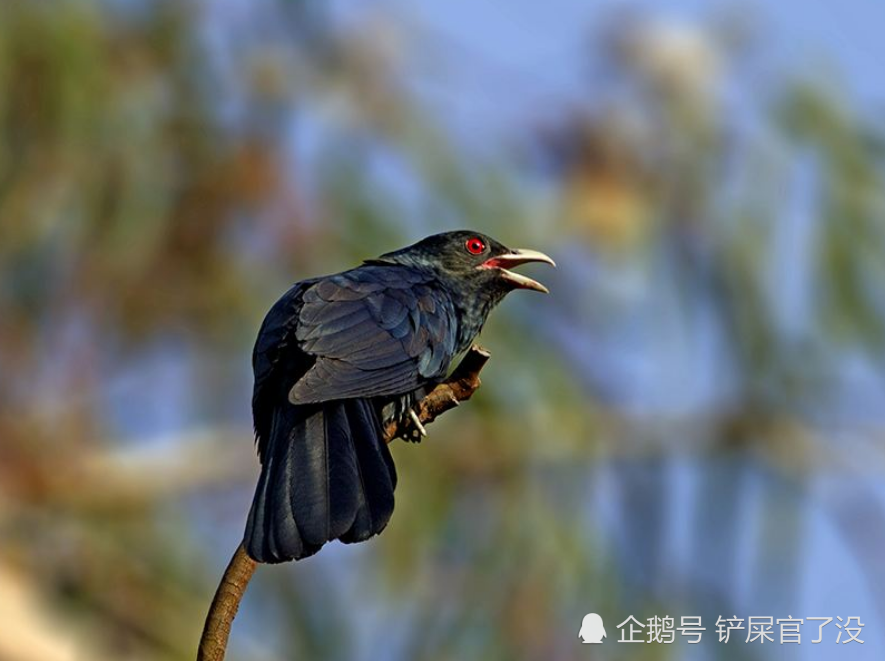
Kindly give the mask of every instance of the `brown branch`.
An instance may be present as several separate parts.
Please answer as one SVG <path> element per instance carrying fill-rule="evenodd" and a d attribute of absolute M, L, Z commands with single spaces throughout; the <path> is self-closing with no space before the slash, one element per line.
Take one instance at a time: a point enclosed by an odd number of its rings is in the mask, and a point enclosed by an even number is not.
<path fill-rule="evenodd" d="M 198 661 L 222 661 L 224 658 L 232 624 L 242 598 L 257 567 L 257 563 L 248 556 L 242 544 L 239 544 L 224 573 L 211 604 L 199 645 L 197 657 Z"/>
<path fill-rule="evenodd" d="M 198 650 L 197 661 L 223 661 L 233 621 L 245 592 L 258 564 L 248 556 L 241 543 L 234 554 L 223 575 L 208 612 Z M 430 424 L 440 415 L 470 398 L 481 384 L 479 374 L 491 356 L 485 349 L 474 344 L 445 382 L 438 385 L 417 404 L 416 410 L 422 425 Z M 409 419 L 404 422 L 391 422 L 384 431 L 387 444 L 397 437 L 408 438 L 414 434 L 414 426 Z"/>

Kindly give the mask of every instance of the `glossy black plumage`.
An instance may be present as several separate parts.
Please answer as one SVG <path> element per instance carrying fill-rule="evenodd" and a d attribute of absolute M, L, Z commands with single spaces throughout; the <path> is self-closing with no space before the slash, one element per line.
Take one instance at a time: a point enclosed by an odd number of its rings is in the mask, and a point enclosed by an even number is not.
<path fill-rule="evenodd" d="M 277 562 L 311 556 L 326 542 L 337 538 L 346 543 L 362 541 L 384 530 L 393 512 L 396 471 L 381 430 L 387 418 L 405 415 L 409 406 L 446 375 L 455 356 L 468 347 L 481 328 L 490 309 L 513 287 L 542 288 L 537 283 L 497 267 L 498 261 L 534 262 L 475 232 L 453 232 L 435 236 L 342 273 L 299 282 L 271 308 L 258 335 L 253 356 L 254 375 L 253 416 L 262 470 L 246 529 L 244 546 L 251 557 L 261 562 Z M 481 237 L 484 253 L 474 255 L 465 249 L 465 242 Z"/>

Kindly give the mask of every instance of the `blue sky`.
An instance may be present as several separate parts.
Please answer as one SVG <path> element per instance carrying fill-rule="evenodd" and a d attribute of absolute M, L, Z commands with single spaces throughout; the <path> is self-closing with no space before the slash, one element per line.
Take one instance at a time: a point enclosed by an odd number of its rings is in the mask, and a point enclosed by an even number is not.
<path fill-rule="evenodd" d="M 839 2 L 787 0 L 765 3 L 752 0 L 717 2 L 698 0 L 668 0 L 640 3 L 617 0 L 552 0 L 541 3 L 524 0 L 502 2 L 458 0 L 447 2 L 409 3 L 402 0 L 363 2 L 336 0 L 336 13 L 346 21 L 376 13 L 415 27 L 419 42 L 415 52 L 416 61 L 410 63 L 418 92 L 431 105 L 436 105 L 456 129 L 471 134 L 491 134 L 516 127 L 529 107 L 536 113 L 538 105 L 559 105 L 582 95 L 592 94 L 580 65 L 592 51 L 592 38 L 602 22 L 616 12 L 633 10 L 650 16 L 708 24 L 731 17 L 752 22 L 761 48 L 761 67 L 776 78 L 779 71 L 800 72 L 827 77 L 868 111 L 881 105 L 885 97 L 885 77 L 880 74 L 881 28 L 885 23 L 885 4 L 874 0 L 844 0 Z"/>

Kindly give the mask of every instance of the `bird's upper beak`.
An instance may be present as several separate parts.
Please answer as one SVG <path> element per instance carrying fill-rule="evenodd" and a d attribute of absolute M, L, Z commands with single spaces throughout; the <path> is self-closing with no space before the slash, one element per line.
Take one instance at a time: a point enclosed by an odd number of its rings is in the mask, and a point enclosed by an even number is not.
<path fill-rule="evenodd" d="M 508 268 L 531 262 L 543 262 L 555 267 L 555 262 L 547 255 L 538 251 L 526 249 L 515 249 L 507 253 L 490 258 L 480 265 L 484 268 L 496 268 L 501 270 L 501 277 L 516 288 L 529 289 L 545 293 L 549 293 L 548 289 L 540 283 L 528 277 L 512 272 Z"/>

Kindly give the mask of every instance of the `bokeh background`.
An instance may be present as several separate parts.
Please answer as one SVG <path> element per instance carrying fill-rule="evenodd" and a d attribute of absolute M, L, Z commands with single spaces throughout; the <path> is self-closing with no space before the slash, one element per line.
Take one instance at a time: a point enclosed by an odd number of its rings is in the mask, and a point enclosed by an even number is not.
<path fill-rule="evenodd" d="M 306 562 L 259 569 L 234 626 L 229 659 L 880 659 L 885 649 L 885 77 L 881 76 L 885 6 L 872 0 L 751 2 L 466 1 L 424 3 L 296 0 L 5 0 L 0 7 L 0 660 L 5 661 L 191 659 L 220 572 L 239 541 L 257 473 L 249 413 L 251 344 L 265 311 L 295 279 L 339 270 L 437 231 L 467 226 L 553 255 L 561 268 L 528 270 L 550 285 L 551 295 L 514 294 L 495 312 L 481 340 L 494 354 L 474 401 L 436 422 L 426 443 L 393 447 L 400 476 L 395 517 L 381 538 L 355 547 L 333 544 Z M 832 623 L 818 646 L 815 622 L 804 625 L 802 646 L 715 642 L 717 616 L 860 617 L 865 644 L 838 645 Z M 628 617 L 701 615 L 708 629 L 701 645 L 617 645 L 617 624 Z M 601 613 L 610 637 L 603 647 L 579 646 L 576 633 L 586 612 Z"/>

